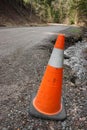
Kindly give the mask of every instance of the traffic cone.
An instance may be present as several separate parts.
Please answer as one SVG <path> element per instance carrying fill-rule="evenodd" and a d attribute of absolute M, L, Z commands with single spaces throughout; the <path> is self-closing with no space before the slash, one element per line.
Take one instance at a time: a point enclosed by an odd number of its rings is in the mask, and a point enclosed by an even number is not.
<path fill-rule="evenodd" d="M 62 34 L 61 33 L 58 37 L 54 46 L 54 48 L 49 61 L 41 83 L 38 91 L 35 97 L 35 94 L 33 94 L 32 99 L 32 103 L 31 101 L 29 113 L 34 116 L 37 117 L 43 118 L 46 119 L 60 120 L 64 120 L 66 117 L 66 112 L 65 112 L 63 100 L 61 96 L 62 96 L 62 85 L 63 69 L 63 60 L 64 46 L 65 36 Z"/>

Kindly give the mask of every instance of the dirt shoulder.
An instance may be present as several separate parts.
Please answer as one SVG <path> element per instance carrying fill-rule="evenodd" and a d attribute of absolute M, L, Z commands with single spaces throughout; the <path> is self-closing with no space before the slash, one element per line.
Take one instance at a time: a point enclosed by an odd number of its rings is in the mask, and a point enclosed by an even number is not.
<path fill-rule="evenodd" d="M 31 93 L 37 91 L 42 77 L 47 64 L 51 53 L 53 48 L 53 44 L 55 41 L 56 36 L 52 36 L 50 40 L 48 39 L 44 39 L 41 44 L 42 45 L 35 46 L 25 52 L 20 53 L 23 50 L 21 50 L 17 52 L 12 55 L 7 56 L 0 59 L 0 84 L 1 88 L 0 97 L 0 129 L 3 130 L 86 130 L 87 126 L 87 100 L 86 102 L 87 96 L 87 92 L 86 94 L 87 88 L 87 82 L 80 82 L 76 82 L 78 78 L 77 76 L 76 78 L 76 72 L 71 69 L 69 65 L 64 65 L 64 69 L 63 88 L 63 95 L 67 114 L 67 118 L 64 122 L 56 121 L 44 120 L 32 117 L 29 114 L 29 106 L 31 99 Z M 71 42 L 72 39 L 76 40 L 77 39 L 73 39 L 76 37 L 81 43 L 83 39 L 80 34 L 78 35 L 80 36 L 76 36 L 77 34 L 75 34 L 76 30 L 75 29 L 73 30 L 72 28 L 71 32 L 75 31 L 74 32 L 73 35 L 71 33 L 70 35 L 70 30 L 65 30 L 62 32 L 67 34 L 65 48 L 66 49 L 70 46 L 75 44 L 75 41 Z M 64 56 L 65 60 L 68 57 Z M 75 36 L 74 38 L 73 36 L 74 34 Z"/>
<path fill-rule="evenodd" d="M 39 16 L 37 16 L 34 9 L 33 10 L 33 6 L 31 9 L 31 6 L 27 7 L 23 5 L 19 4 L 21 3 L 21 1 L 17 2 L 19 1 L 11 1 L 1 0 L 0 3 L 0 27 L 13 27 L 26 26 L 30 26 L 34 25 L 33 26 L 37 25 L 38 22 L 38 24 L 45 23 L 41 20 L 40 20 Z M 32 13 L 31 11 L 32 8 Z"/>

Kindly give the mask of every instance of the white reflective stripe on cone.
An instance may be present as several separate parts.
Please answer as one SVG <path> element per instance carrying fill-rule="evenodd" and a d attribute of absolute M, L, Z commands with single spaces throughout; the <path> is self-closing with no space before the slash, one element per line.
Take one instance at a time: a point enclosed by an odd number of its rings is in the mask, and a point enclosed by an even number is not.
<path fill-rule="evenodd" d="M 49 65 L 54 67 L 61 68 L 63 67 L 63 55 L 64 51 L 60 49 L 54 48 L 49 61 L 48 64 Z"/>

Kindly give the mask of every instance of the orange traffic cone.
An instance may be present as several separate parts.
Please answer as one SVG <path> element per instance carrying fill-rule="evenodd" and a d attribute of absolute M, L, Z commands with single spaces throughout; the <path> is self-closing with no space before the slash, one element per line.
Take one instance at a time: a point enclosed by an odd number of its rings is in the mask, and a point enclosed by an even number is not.
<path fill-rule="evenodd" d="M 57 39 L 56 44 L 55 42 L 54 48 L 49 61 L 44 75 L 38 91 L 36 97 L 35 94 L 32 98 L 32 101 L 30 107 L 30 114 L 34 116 L 46 119 L 47 119 L 64 120 L 66 117 L 66 113 L 64 107 L 63 101 L 61 97 L 62 93 L 62 85 L 63 69 L 63 60 L 64 44 L 65 36 L 62 34 L 60 34 Z"/>

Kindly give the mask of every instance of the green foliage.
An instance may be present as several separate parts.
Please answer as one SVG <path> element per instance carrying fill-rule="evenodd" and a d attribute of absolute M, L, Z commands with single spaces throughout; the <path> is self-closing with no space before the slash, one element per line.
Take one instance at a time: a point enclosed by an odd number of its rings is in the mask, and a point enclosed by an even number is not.
<path fill-rule="evenodd" d="M 68 0 L 69 9 L 68 10 L 68 14 L 70 21 L 74 20 L 72 21 L 75 23 L 79 23 L 80 21 L 83 22 L 81 21 L 87 22 L 87 21 L 83 21 L 87 19 L 87 0 L 70 0 L 69 2 Z M 72 23 L 73 22 L 71 22 L 71 23 Z"/>
<path fill-rule="evenodd" d="M 70 19 L 70 24 L 75 24 L 74 21 L 74 19 Z"/>
<path fill-rule="evenodd" d="M 27 6 L 25 7 L 29 8 L 28 7 L 30 8 L 30 13 L 28 14 L 32 15 L 33 12 L 32 11 L 33 9 L 36 14 L 37 15 L 41 18 L 39 19 L 42 20 L 49 22 L 56 22 L 63 23 L 65 19 L 69 18 L 67 19 L 69 19 L 69 23 L 72 24 L 77 23 L 81 20 L 87 19 L 87 0 L 6 0 L 10 3 L 16 4 L 14 3 L 18 2 L 21 7 Z"/>

